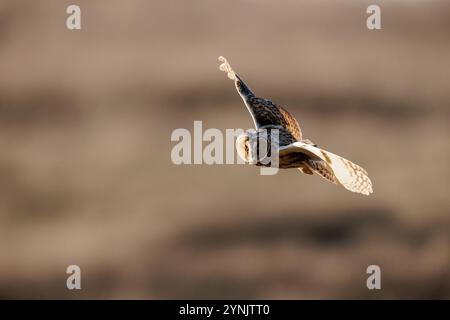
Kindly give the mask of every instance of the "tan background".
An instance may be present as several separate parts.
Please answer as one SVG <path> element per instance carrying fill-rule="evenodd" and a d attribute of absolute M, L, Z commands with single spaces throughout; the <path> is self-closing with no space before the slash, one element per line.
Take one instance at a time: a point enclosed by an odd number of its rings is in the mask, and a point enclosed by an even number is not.
<path fill-rule="evenodd" d="M 446 298 L 450 298 L 449 129 L 450 112 L 450 5 L 444 1 L 268 1 L 264 0 L 230 1 L 22 1 L 0 1 L 0 298 Z M 319 179 L 288 170 L 271 177 L 260 177 L 258 168 L 247 166 L 174 166 L 170 159 L 170 133 L 177 128 L 192 128 L 194 120 L 203 120 L 204 128 L 250 128 L 251 120 L 229 80 L 218 69 L 217 57 L 224 54 L 257 94 L 280 103 L 298 118 L 307 137 L 325 148 L 354 160 L 367 169 L 374 183 L 375 194 L 369 198 L 353 194 Z M 366 7 L 373 2 L 382 5 L 382 31 L 370 31 L 365 27 Z M 82 268 L 82 291 L 72 293 L 65 288 L 66 266 L 76 264 Z M 68 31 L 65 26 L 67 4 L 78 3 L 82 10 L 82 31 Z M 367 291 L 365 269 L 370 264 L 380 265 L 382 272 L 382 291 Z"/>

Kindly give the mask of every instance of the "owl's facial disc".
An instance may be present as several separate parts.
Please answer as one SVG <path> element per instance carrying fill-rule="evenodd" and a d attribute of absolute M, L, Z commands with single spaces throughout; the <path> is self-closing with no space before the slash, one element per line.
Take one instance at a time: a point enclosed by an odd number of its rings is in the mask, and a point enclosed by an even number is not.
<path fill-rule="evenodd" d="M 255 164 L 257 163 L 256 154 L 253 150 L 252 145 L 252 135 L 248 133 L 244 133 L 237 138 L 236 143 L 236 147 L 239 157 L 247 163 L 251 164 Z"/>
<path fill-rule="evenodd" d="M 268 156 L 267 149 L 269 145 L 269 141 L 263 136 L 256 133 L 250 132 L 246 132 L 238 137 L 236 143 L 237 150 L 238 154 L 246 163 L 255 165 L 259 162 L 264 159 Z"/>

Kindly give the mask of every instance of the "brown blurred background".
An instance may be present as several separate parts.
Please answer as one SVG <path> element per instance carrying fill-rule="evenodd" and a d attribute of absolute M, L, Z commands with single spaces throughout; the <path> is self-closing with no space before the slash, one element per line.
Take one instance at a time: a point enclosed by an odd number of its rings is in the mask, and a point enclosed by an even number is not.
<path fill-rule="evenodd" d="M 297 1 L 239 0 L 221 1 L 114 1 L 110 0 L 44 1 L 2 1 L 0 10 L 0 298 L 315 298 L 450 298 L 450 206 L 449 202 L 450 118 L 450 4 L 445 1 Z M 351 193 L 314 176 L 302 175 L 295 170 L 282 171 L 277 176 L 260 176 L 257 167 L 229 165 L 172 165 L 170 133 L 177 128 L 192 129 L 194 120 L 203 120 L 204 128 L 251 128 L 251 119 L 229 80 L 218 69 L 218 55 L 227 57 L 256 93 L 285 106 L 301 123 L 305 136 L 325 148 L 355 161 L 367 169 L 374 183 L 374 195 L 367 197 Z M 366 6 L 379 3 L 382 10 L 382 31 L 369 31 L 366 27 Z M 82 291 L 66 290 L 66 267 L 72 263 L 82 267 Z M 366 287 L 366 267 L 372 264 L 381 266 L 382 290 L 370 292 Z M 66 30 L 67 5 L 79 4 L 82 12 L 82 30 Z"/>

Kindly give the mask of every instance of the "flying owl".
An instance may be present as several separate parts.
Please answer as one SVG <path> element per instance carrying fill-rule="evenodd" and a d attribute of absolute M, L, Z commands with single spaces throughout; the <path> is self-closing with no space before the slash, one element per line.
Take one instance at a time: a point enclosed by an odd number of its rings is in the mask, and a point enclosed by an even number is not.
<path fill-rule="evenodd" d="M 288 168 L 297 168 L 303 173 L 311 175 L 315 173 L 335 184 L 339 184 L 350 191 L 367 195 L 373 193 L 372 184 L 367 173 L 364 169 L 348 160 L 318 147 L 308 139 L 303 139 L 301 130 L 298 121 L 287 111 L 269 100 L 257 97 L 240 77 L 234 71 L 224 57 L 218 57 L 221 64 L 219 69 L 227 73 L 228 77 L 234 81 L 236 89 L 243 100 L 253 120 L 256 130 L 248 130 L 237 138 L 236 146 L 239 156 L 247 163 L 262 166 L 269 166 L 270 164 L 264 163 L 259 151 L 261 141 L 264 141 L 266 146 L 272 145 L 270 130 L 277 129 L 278 135 L 277 139 L 278 151 L 278 167 L 283 169 Z M 270 147 L 268 147 L 265 156 L 270 156 Z"/>

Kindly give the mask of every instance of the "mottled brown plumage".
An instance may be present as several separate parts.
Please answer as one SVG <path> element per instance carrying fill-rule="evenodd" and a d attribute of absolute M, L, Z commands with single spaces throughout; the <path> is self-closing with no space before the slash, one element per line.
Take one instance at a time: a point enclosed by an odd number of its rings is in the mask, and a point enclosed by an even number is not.
<path fill-rule="evenodd" d="M 235 86 L 251 115 L 255 125 L 256 129 L 264 128 L 267 129 L 278 128 L 280 131 L 280 145 L 287 145 L 291 143 L 302 139 L 302 133 L 298 121 L 286 110 L 267 99 L 261 98 L 256 96 L 239 76 L 235 74 Z"/>
<path fill-rule="evenodd" d="M 272 166 L 271 162 L 265 163 L 259 153 L 261 135 L 267 140 L 267 153 L 263 154 L 266 158 L 271 156 L 270 143 L 274 138 L 270 131 L 277 128 L 278 136 L 278 168 L 297 168 L 306 175 L 316 173 L 332 183 L 341 185 L 350 191 L 368 195 L 373 192 L 371 182 L 365 170 L 350 161 L 325 150 L 319 148 L 307 139 L 302 140 L 302 133 L 298 122 L 288 111 L 269 100 L 258 97 L 253 93 L 247 85 L 233 70 L 225 58 L 219 57 L 221 62 L 220 69 L 227 73 L 228 77 L 234 81 L 236 89 L 243 100 L 254 121 L 256 132 L 249 132 L 239 137 L 237 143 L 239 155 L 248 163 L 265 166 Z M 255 150 L 259 152 L 251 152 Z"/>

